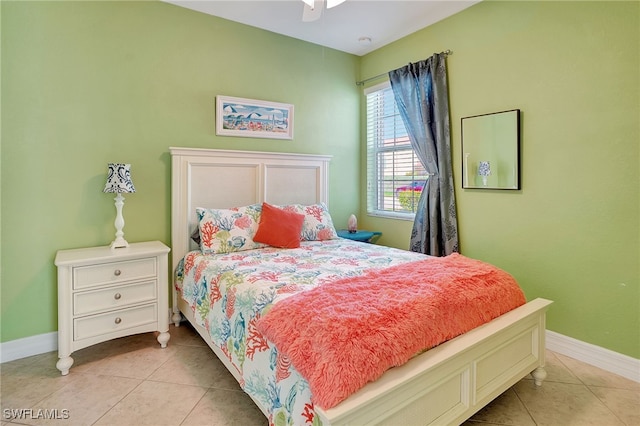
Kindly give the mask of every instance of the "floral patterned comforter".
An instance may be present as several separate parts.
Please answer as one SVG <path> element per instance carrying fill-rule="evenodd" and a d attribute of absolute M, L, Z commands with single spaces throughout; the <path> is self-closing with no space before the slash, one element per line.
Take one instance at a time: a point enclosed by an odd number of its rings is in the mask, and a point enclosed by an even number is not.
<path fill-rule="evenodd" d="M 308 384 L 291 365 L 287 358 L 278 354 L 277 348 L 256 330 L 255 323 L 273 304 L 293 294 L 342 278 L 360 275 L 367 269 L 382 268 L 422 259 L 426 255 L 375 245 L 355 242 L 340 238 L 326 241 L 304 241 L 298 249 L 279 249 L 271 247 L 217 255 L 204 255 L 198 250 L 187 254 L 176 271 L 176 288 L 194 312 L 197 323 L 207 329 L 213 343 L 219 347 L 242 376 L 241 387 L 269 413 L 269 424 L 274 425 L 316 425 L 321 422 L 315 415 Z"/>

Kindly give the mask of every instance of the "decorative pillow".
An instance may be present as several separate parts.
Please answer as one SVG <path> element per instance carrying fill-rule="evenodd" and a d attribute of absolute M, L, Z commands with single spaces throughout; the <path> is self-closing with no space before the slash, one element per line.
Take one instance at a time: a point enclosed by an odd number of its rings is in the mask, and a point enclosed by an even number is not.
<path fill-rule="evenodd" d="M 324 203 L 309 205 L 308 206 L 297 204 L 288 205 L 283 207 L 284 210 L 303 214 L 305 217 L 301 234 L 302 241 L 319 241 L 339 238 L 328 210 Z"/>
<path fill-rule="evenodd" d="M 271 246 L 283 248 L 296 248 L 300 247 L 301 232 L 305 216 L 291 211 L 284 210 L 266 203 L 263 203 L 258 229 L 254 238 L 255 242 L 267 244 Z"/>
<path fill-rule="evenodd" d="M 214 209 L 196 208 L 199 222 L 200 248 L 203 254 L 217 254 L 248 250 L 265 247 L 264 244 L 256 243 L 253 238 L 258 228 L 258 224 L 261 208 L 259 204 L 229 209 Z"/>

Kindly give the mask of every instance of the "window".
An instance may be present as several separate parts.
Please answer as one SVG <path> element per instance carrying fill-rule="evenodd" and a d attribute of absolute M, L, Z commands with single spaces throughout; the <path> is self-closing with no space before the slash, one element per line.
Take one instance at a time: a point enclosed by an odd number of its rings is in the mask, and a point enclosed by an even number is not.
<path fill-rule="evenodd" d="M 412 219 L 414 215 L 418 200 L 428 176 L 413 150 L 405 127 L 396 105 L 390 83 L 386 82 L 372 87 L 365 90 L 367 114 L 367 205 L 368 213 L 373 215 Z"/>

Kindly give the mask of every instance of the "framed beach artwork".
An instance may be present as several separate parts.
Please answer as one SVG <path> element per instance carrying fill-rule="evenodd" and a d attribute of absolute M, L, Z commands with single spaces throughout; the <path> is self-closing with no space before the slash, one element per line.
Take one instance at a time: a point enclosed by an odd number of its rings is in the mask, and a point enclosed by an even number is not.
<path fill-rule="evenodd" d="M 224 96 L 216 96 L 216 135 L 280 139 L 293 139 L 293 116 L 294 110 L 293 105 L 266 101 Z"/>

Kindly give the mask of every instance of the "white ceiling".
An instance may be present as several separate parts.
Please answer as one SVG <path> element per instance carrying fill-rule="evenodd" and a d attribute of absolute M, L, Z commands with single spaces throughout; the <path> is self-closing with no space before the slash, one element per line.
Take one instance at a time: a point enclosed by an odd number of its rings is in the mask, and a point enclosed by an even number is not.
<path fill-rule="evenodd" d="M 163 0 L 163 1 L 194 10 L 328 47 L 361 56 L 439 21 L 479 2 L 481 0 L 443 0 L 439 1 L 427 0 L 347 0 L 343 3 L 330 9 L 323 9 L 321 18 L 312 22 L 303 22 L 302 18 L 304 6 L 303 0 Z M 366 45 L 360 42 L 360 38 L 368 38 L 372 41 Z"/>

